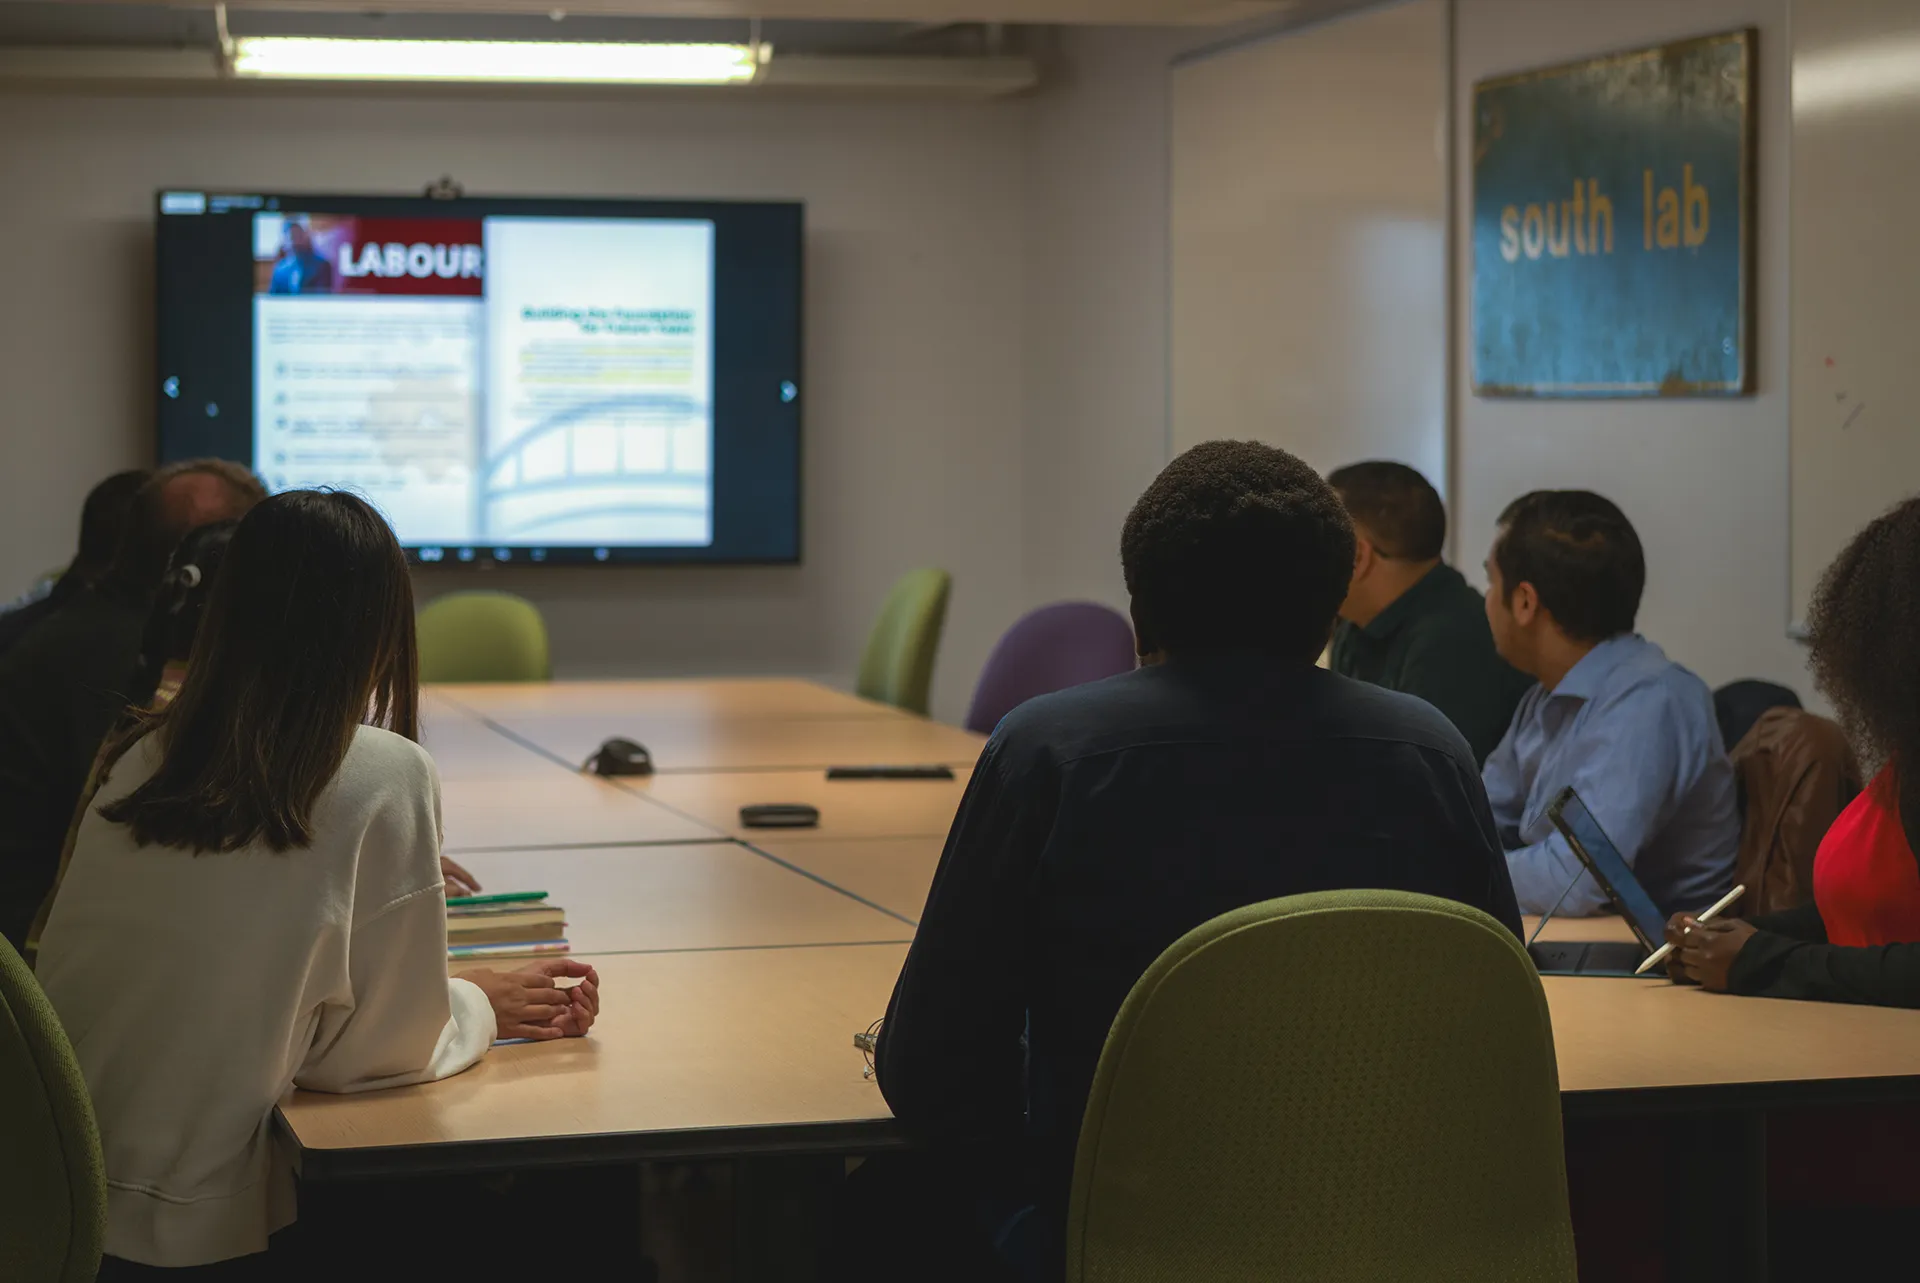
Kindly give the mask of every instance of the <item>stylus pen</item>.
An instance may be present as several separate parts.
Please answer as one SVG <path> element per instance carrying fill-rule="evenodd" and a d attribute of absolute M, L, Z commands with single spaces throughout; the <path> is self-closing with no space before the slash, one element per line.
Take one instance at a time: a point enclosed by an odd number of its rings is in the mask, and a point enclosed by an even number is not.
<path fill-rule="evenodd" d="M 1712 919 L 1729 907 L 1746 892 L 1744 885 L 1737 885 L 1711 907 L 1695 917 L 1695 922 L 1704 922 Z M 1638 966 L 1634 974 L 1640 976 L 1663 961 L 1674 949 L 1674 943 L 1665 943 Z"/>

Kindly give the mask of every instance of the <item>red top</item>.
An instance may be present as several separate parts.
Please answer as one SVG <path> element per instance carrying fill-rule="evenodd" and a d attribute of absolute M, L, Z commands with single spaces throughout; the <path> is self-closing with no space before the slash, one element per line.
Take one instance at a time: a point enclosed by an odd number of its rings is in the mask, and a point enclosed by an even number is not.
<path fill-rule="evenodd" d="M 1860 946 L 1920 942 L 1920 865 L 1902 830 L 1895 777 L 1891 766 L 1884 768 L 1834 822 L 1818 848 L 1813 871 L 1814 897 L 1830 944 Z"/>

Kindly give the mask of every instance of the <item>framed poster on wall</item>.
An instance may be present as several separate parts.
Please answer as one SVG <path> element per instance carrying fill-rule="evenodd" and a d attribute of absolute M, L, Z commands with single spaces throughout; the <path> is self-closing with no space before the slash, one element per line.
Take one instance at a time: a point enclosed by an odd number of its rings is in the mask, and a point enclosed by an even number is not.
<path fill-rule="evenodd" d="M 1670 397 L 1749 394 L 1753 386 L 1753 95 L 1755 31 L 1747 28 L 1478 82 L 1475 86 L 1472 225 L 1473 389 L 1480 396 L 1591 397 Z"/>

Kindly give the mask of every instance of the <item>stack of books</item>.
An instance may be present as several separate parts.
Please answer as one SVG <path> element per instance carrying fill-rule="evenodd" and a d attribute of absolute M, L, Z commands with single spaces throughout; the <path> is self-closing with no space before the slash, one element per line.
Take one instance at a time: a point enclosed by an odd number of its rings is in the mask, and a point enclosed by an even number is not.
<path fill-rule="evenodd" d="M 469 960 L 562 953 L 569 952 L 564 909 L 549 904 L 544 890 L 448 898 L 448 951 L 450 960 Z"/>

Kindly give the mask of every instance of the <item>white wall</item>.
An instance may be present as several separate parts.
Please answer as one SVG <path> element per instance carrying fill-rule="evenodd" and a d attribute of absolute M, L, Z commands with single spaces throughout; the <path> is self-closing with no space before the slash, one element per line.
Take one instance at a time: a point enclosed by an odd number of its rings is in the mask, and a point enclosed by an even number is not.
<path fill-rule="evenodd" d="M 550 616 L 561 674 L 763 671 L 850 675 L 873 607 L 898 569 L 935 562 L 956 572 L 956 594 L 936 683 L 936 713 L 957 719 L 992 640 L 1025 608 L 1074 596 L 1125 604 L 1116 546 L 1124 513 L 1168 456 L 1168 63 L 1207 32 L 1086 28 L 1065 33 L 1041 95 L 1008 104 L 664 98 L 632 102 L 476 102 L 444 98 L 0 96 L 0 240 L 12 255 L 0 301 L 0 589 L 66 557 L 80 497 L 95 478 L 148 457 L 151 422 L 151 192 L 162 184 L 407 190 L 449 171 L 476 191 L 789 197 L 809 201 L 806 565 L 796 569 L 512 571 L 473 577 L 534 596 Z M 1643 530 L 1653 564 L 1643 628 L 1711 681 L 1758 675 L 1805 687 L 1800 649 L 1787 641 L 1785 0 L 1611 0 L 1457 0 L 1455 85 L 1463 109 L 1474 78 L 1604 50 L 1756 22 L 1761 28 L 1758 224 L 1759 396 L 1738 401 L 1499 403 L 1457 394 L 1454 513 L 1463 561 L 1476 566 L 1503 503 L 1533 485 L 1587 485 L 1613 495 Z M 423 596 L 467 580 L 423 573 Z"/>
<path fill-rule="evenodd" d="M 1800 620 L 1825 569 L 1873 515 L 1920 492 L 1920 433 L 1914 432 L 1914 404 L 1920 392 L 1920 293 L 1908 284 L 1920 278 L 1920 250 L 1912 236 L 1912 211 L 1920 205 L 1920 172 L 1911 163 L 1889 163 L 1890 156 L 1910 156 L 1920 125 L 1920 7 L 1911 0 L 1805 0 L 1794 10 L 1794 169 L 1792 177 L 1792 468 L 1793 610 Z"/>
<path fill-rule="evenodd" d="M 632 101 L 493 101 L 393 96 L 62 96 L 0 95 L 0 245 L 8 246 L 7 289 L 0 292 L 0 585 L 7 593 L 70 554 L 80 497 L 98 476 L 151 458 L 151 195 L 158 186 L 407 192 L 446 172 L 480 193 L 801 198 L 808 203 L 804 566 L 796 568 L 421 572 L 421 596 L 476 582 L 506 587 L 537 600 L 549 616 L 560 674 L 782 671 L 851 676 L 868 621 L 894 574 L 917 564 L 948 566 L 957 585 L 935 688 L 937 712 L 957 718 L 998 629 L 1024 607 L 1021 467 L 1024 406 L 1025 104 L 669 97 Z"/>
<path fill-rule="evenodd" d="M 1564 0 L 1456 0 L 1453 73 L 1457 106 L 1455 263 L 1464 286 L 1471 266 L 1464 214 L 1470 207 L 1470 86 L 1478 78 L 1626 47 L 1753 24 L 1759 28 L 1756 279 L 1758 392 L 1747 399 L 1673 401 L 1496 401 L 1471 396 L 1466 343 L 1457 345 L 1452 497 L 1458 559 L 1475 578 L 1501 508 L 1516 495 L 1538 486 L 1593 487 L 1622 503 L 1648 546 L 1651 573 L 1640 626 L 1713 684 L 1749 675 L 1784 682 L 1811 697 L 1802 648 L 1788 640 L 1787 231 L 1787 0 L 1614 0 L 1599 6 Z M 1097 30 L 1069 33 L 1063 47 L 1063 78 L 1033 105 L 1026 498 L 1028 601 L 1082 595 L 1124 605 L 1117 561 L 1117 530 L 1129 504 L 1168 456 L 1168 158 L 1168 62 L 1206 37 L 1188 32 Z M 1470 319 L 1464 287 L 1455 320 L 1463 337 Z"/>
<path fill-rule="evenodd" d="M 1444 492 L 1447 485 L 1447 116 L 1447 0 L 1405 0 L 1179 64 L 1171 82 L 1171 410 L 1173 450 L 1222 437 L 1254 438 L 1289 450 L 1323 471 L 1364 458 L 1394 458 L 1418 468 Z"/>
<path fill-rule="evenodd" d="M 1030 104 L 1026 410 L 1028 425 L 1023 472 L 1028 603 L 1087 598 L 1126 608 L 1118 551 L 1121 524 L 1132 504 L 1168 458 L 1167 397 L 1168 63 L 1194 34 L 1152 29 L 1090 29 L 1065 32 L 1052 86 Z"/>
<path fill-rule="evenodd" d="M 1566 0 L 1456 0 L 1456 156 L 1471 157 L 1471 86 L 1476 79 L 1612 50 L 1751 25 L 1759 28 L 1756 232 L 1757 395 L 1743 399 L 1556 401 L 1476 399 L 1470 392 L 1469 343 L 1458 344 L 1454 518 L 1461 560 L 1477 565 L 1491 541 L 1498 514 L 1511 497 L 1538 486 L 1597 489 L 1620 503 L 1640 533 L 1649 557 L 1649 582 L 1640 620 L 1641 630 L 1714 685 L 1738 677 L 1767 677 L 1811 695 L 1801 647 L 1788 640 L 1788 158 L 1787 0 L 1610 0 L 1602 5 Z M 1461 282 L 1470 282 L 1470 173 L 1463 158 L 1455 173 L 1461 221 L 1453 241 Z M 1470 290 L 1461 289 L 1456 321 L 1467 335 Z"/>

